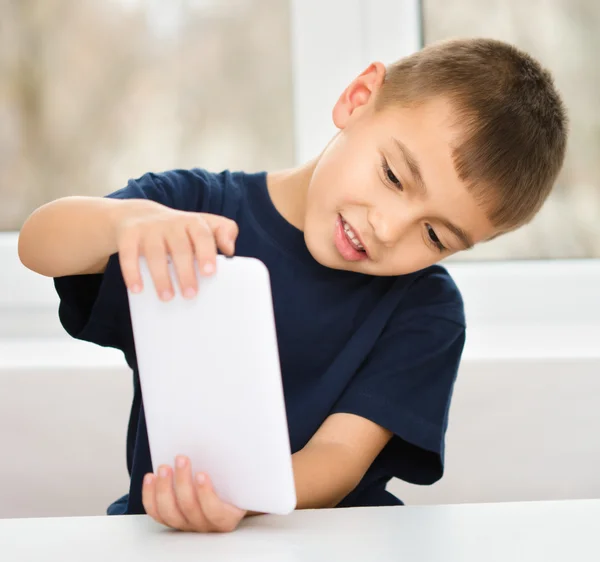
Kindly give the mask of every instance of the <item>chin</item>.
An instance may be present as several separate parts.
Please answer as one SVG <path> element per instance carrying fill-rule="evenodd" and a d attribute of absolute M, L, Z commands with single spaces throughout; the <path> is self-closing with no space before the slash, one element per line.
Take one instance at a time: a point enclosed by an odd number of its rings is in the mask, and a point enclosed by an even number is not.
<path fill-rule="evenodd" d="M 307 248 L 315 261 L 316 261 L 323 266 L 334 269 L 343 269 L 343 260 L 336 256 L 335 248 L 330 247 L 325 241 L 324 236 L 305 230 L 304 237 Z"/>
<path fill-rule="evenodd" d="M 327 267 L 331 267 L 331 257 L 330 253 L 325 250 L 324 245 L 321 240 L 320 244 L 318 240 L 313 240 L 312 237 L 305 233 L 305 241 L 307 248 L 312 256 L 319 264 Z"/>
<path fill-rule="evenodd" d="M 323 243 L 323 240 L 310 240 L 310 238 L 305 235 L 305 239 L 307 247 L 314 260 L 321 265 L 330 269 L 338 270 L 342 271 L 363 272 L 359 264 L 348 262 L 339 255 L 334 247 L 329 247 Z"/>

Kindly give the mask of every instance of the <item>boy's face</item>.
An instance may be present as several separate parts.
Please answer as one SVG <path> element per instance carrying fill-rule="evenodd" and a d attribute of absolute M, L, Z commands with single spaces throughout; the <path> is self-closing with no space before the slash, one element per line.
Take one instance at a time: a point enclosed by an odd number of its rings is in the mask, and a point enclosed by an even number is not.
<path fill-rule="evenodd" d="M 334 122 L 340 131 L 328 146 L 315 165 L 308 189 L 304 219 L 304 230 L 307 246 L 316 260 L 329 267 L 382 276 L 404 274 L 420 270 L 450 255 L 498 234 L 484 212 L 459 178 L 452 162 L 452 147 L 458 140 L 460 130 L 452 125 L 453 109 L 445 99 L 433 99 L 415 107 L 393 107 L 374 112 L 374 97 L 386 72 L 382 65 L 373 65 L 345 90 L 333 111 Z"/>

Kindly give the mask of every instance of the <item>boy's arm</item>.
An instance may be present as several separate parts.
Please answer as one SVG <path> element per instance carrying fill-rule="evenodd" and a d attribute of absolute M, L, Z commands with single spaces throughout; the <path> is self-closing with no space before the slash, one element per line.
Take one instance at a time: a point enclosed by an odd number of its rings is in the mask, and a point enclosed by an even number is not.
<path fill-rule="evenodd" d="M 177 279 L 184 295 L 191 297 L 197 292 L 197 281 L 193 263 L 195 258 L 203 274 L 210 275 L 215 269 L 217 246 L 225 254 L 232 255 L 237 234 L 237 224 L 223 217 L 202 213 L 182 211 L 148 199 L 118 199 L 91 197 L 67 197 L 42 206 L 28 218 L 20 232 L 18 249 L 21 262 L 31 270 L 49 277 L 61 277 L 84 274 L 103 273 L 111 256 L 117 253 L 125 285 L 135 292 L 141 290 L 142 284 L 139 266 L 139 256 L 145 256 L 157 293 L 166 300 L 172 298 L 174 290 L 168 267 L 168 254 L 172 258 Z"/>
<path fill-rule="evenodd" d="M 359 483 L 370 466 L 392 437 L 392 433 L 371 421 L 353 414 L 339 413 L 329 416 L 321 427 L 305 447 L 292 456 L 297 498 L 297 509 L 323 508 L 334 507 L 350 493 Z"/>
<path fill-rule="evenodd" d="M 119 200 L 95 197 L 66 197 L 49 203 L 34 211 L 24 224 L 20 232 L 18 246 L 19 256 L 23 264 L 30 269 L 45 276 L 53 277 L 89 273 L 103 273 L 109 257 L 117 251 L 116 225 L 125 218 L 135 216 L 156 204 L 151 202 L 138 200 Z"/>

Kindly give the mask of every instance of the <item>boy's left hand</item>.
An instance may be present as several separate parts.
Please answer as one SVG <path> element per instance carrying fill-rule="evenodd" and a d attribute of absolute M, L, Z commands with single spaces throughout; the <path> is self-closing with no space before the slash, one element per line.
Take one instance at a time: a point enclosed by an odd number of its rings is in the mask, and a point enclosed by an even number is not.
<path fill-rule="evenodd" d="M 192 477 L 190 460 L 186 457 L 177 456 L 174 469 L 166 465 L 160 466 L 157 474 L 147 474 L 144 479 L 142 494 L 142 501 L 147 514 L 160 523 L 178 530 L 201 532 L 230 532 L 236 529 L 247 512 L 222 501 L 217 495 L 207 475 L 200 473 Z"/>

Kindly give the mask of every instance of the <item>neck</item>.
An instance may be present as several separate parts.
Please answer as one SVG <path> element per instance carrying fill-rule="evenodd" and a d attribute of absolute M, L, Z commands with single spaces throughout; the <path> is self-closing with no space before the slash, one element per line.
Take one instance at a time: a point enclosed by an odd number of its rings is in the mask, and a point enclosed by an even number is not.
<path fill-rule="evenodd" d="M 275 172 L 267 174 L 267 186 L 269 194 L 274 205 L 278 212 L 291 224 L 300 230 L 304 231 L 304 223 L 308 190 L 312 176 L 317 160 L 315 159 L 300 167 Z"/>

